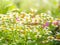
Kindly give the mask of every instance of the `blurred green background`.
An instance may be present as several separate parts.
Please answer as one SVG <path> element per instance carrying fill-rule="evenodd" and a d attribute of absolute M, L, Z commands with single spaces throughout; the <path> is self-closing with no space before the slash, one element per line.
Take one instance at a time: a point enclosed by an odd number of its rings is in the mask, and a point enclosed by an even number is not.
<path fill-rule="evenodd" d="M 7 14 L 5 13 L 12 11 L 10 10 L 19 9 L 19 11 L 24 11 L 28 12 L 30 8 L 37 9 L 38 11 L 38 13 L 45 12 L 51 12 L 52 14 L 52 16 L 57 17 L 59 17 L 60 18 L 59 14 L 60 16 L 60 6 L 59 2 L 60 2 L 59 0 L 0 0 L 0 14 Z"/>

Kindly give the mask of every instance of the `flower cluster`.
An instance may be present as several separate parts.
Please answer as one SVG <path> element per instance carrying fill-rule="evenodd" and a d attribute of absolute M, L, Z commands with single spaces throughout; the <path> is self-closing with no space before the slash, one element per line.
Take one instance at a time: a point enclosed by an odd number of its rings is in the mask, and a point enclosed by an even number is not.
<path fill-rule="evenodd" d="M 45 27 L 49 25 L 48 23 L 52 22 L 54 20 L 52 16 L 45 13 L 37 14 L 36 15 L 36 10 L 34 13 L 34 10 L 32 10 L 28 13 L 24 12 L 21 12 L 20 14 L 16 12 L 12 12 L 7 14 L 8 15 L 0 15 L 0 22 L 1 26 L 0 29 L 3 30 L 1 29 L 8 30 L 9 30 L 9 27 L 12 31 L 13 30 L 17 27 L 19 27 L 17 29 L 22 25 L 37 25 L 37 24 L 42 26 L 42 24 L 44 28 Z M 46 23 L 46 24 L 45 25 L 45 23 Z M 5 29 L 6 28 L 8 29 Z"/>
<path fill-rule="evenodd" d="M 32 43 L 33 42 L 33 43 L 36 43 L 36 44 L 39 43 L 40 44 L 40 43 L 43 43 L 43 44 L 48 43 L 49 41 L 53 41 L 54 40 L 54 37 L 51 35 L 52 31 L 50 29 L 51 26 L 58 26 L 60 24 L 60 20 L 58 20 L 57 18 L 55 19 L 52 16 L 46 13 L 37 14 L 37 10 L 31 10 L 29 13 L 26 13 L 26 12 L 17 13 L 17 12 L 11 12 L 11 13 L 7 13 L 6 15 L 0 14 L 0 32 L 1 30 L 5 30 L 3 32 L 5 33 L 5 32 L 7 32 L 7 36 L 9 36 L 7 38 L 9 37 L 9 38 L 12 38 L 13 37 L 13 38 L 19 38 L 14 40 L 15 43 L 19 43 L 19 42 L 22 43 L 23 42 L 25 43 L 24 41 L 26 41 L 27 43 Z M 14 35 L 14 37 L 11 35 L 12 32 L 9 31 L 15 31 L 13 32 L 15 34 L 16 33 L 17 35 L 16 35 L 17 37 L 15 37 L 15 35 Z M 0 40 L 2 40 L 2 38 Z M 20 42 L 19 40 L 21 40 Z M 8 39 L 5 39 L 8 40 Z M 10 39 L 13 40 L 13 39 Z M 18 31 L 16 32 L 16 31 Z M 17 33 L 17 32 L 19 32 Z M 8 32 L 9 32 L 9 33 Z M 12 37 L 11 36 L 12 36 Z"/>

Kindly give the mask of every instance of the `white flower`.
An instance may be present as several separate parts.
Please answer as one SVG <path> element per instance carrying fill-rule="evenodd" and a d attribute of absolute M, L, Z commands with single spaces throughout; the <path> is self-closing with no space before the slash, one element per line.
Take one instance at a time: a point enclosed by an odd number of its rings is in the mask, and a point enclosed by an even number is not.
<path fill-rule="evenodd" d="M 9 14 L 10 18 L 13 18 L 13 14 L 11 13 Z"/>
<path fill-rule="evenodd" d="M 30 39 L 32 38 L 28 36 L 28 39 Z"/>
<path fill-rule="evenodd" d="M 36 22 L 35 21 L 35 18 L 32 18 L 32 23 Z"/>
<path fill-rule="evenodd" d="M 30 9 L 33 13 L 34 10 L 31 8 Z"/>
<path fill-rule="evenodd" d="M 26 18 L 24 18 L 23 20 L 25 23 L 26 19 Z"/>
<path fill-rule="evenodd" d="M 19 36 L 23 37 L 26 35 L 22 34 Z"/>
<path fill-rule="evenodd" d="M 0 20 L 0 24 L 2 24 L 2 20 Z"/>
<path fill-rule="evenodd" d="M 54 37 L 52 36 L 48 36 L 47 39 L 54 39 Z"/>
<path fill-rule="evenodd" d="M 47 15 L 51 15 L 51 11 L 49 9 L 47 13 L 49 14 Z"/>
<path fill-rule="evenodd" d="M 41 32 L 37 32 L 37 35 L 41 34 L 39 33 Z"/>
<path fill-rule="evenodd" d="M 24 32 L 24 30 L 20 30 L 20 32 Z"/>
<path fill-rule="evenodd" d="M 42 43 L 47 43 L 48 41 L 49 40 L 46 40 L 42 41 Z"/>
<path fill-rule="evenodd" d="M 49 33 L 47 31 L 45 34 L 49 35 Z"/>
<path fill-rule="evenodd" d="M 35 9 L 30 8 L 31 12 L 37 12 L 37 10 Z"/>
<path fill-rule="evenodd" d="M 30 30 L 30 32 L 33 32 L 33 30 Z"/>
<path fill-rule="evenodd" d="M 53 33 L 51 31 L 47 31 L 49 33 Z"/>
<path fill-rule="evenodd" d="M 45 41 L 42 41 L 42 43 L 45 43 Z"/>
<path fill-rule="evenodd" d="M 36 8 L 34 11 L 35 12 L 37 12 Z"/>
<path fill-rule="evenodd" d="M 43 16 L 47 16 L 46 12 L 45 14 L 44 12 Z"/>
<path fill-rule="evenodd" d="M 21 14 L 27 14 L 25 12 L 21 12 Z"/>

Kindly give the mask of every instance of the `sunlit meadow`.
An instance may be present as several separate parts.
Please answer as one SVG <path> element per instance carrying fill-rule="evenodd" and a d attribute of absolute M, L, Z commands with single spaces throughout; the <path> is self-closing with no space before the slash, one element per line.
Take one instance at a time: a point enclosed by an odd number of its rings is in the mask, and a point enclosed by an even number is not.
<path fill-rule="evenodd" d="M 0 0 L 0 45 L 60 45 L 60 0 Z"/>

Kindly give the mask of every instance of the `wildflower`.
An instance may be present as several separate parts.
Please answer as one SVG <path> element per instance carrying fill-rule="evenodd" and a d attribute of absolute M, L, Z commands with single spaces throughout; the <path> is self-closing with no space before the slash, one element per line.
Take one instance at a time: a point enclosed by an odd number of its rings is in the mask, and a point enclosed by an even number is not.
<path fill-rule="evenodd" d="M 56 26 L 58 26 L 59 25 L 59 21 L 53 21 L 52 24 Z"/>
<path fill-rule="evenodd" d="M 45 22 L 47 23 L 43 24 L 43 28 L 47 27 L 48 25 L 49 27 L 49 22 Z"/>
<path fill-rule="evenodd" d="M 47 23 L 44 25 L 49 26 L 49 22 L 45 22 Z"/>
<path fill-rule="evenodd" d="M 38 11 L 35 9 L 30 8 L 30 9 L 32 13 L 36 13 Z"/>
<path fill-rule="evenodd" d="M 32 22 L 30 23 L 35 23 L 35 18 L 32 18 Z"/>
<path fill-rule="evenodd" d="M 24 30 L 20 30 L 20 32 L 24 32 Z"/>
<path fill-rule="evenodd" d="M 52 36 L 49 36 L 46 38 L 51 40 L 55 38 Z"/>
<path fill-rule="evenodd" d="M 47 40 L 43 40 L 45 41 L 42 41 L 42 43 L 46 43 L 50 41 Z"/>
<path fill-rule="evenodd" d="M 42 41 L 42 43 L 45 43 L 45 41 Z"/>
<path fill-rule="evenodd" d="M 28 39 L 30 39 L 32 38 L 28 36 Z"/>
<path fill-rule="evenodd" d="M 26 35 L 22 34 L 19 36 L 23 37 Z"/>
<path fill-rule="evenodd" d="M 19 21 L 21 20 L 17 17 L 16 20 Z"/>

